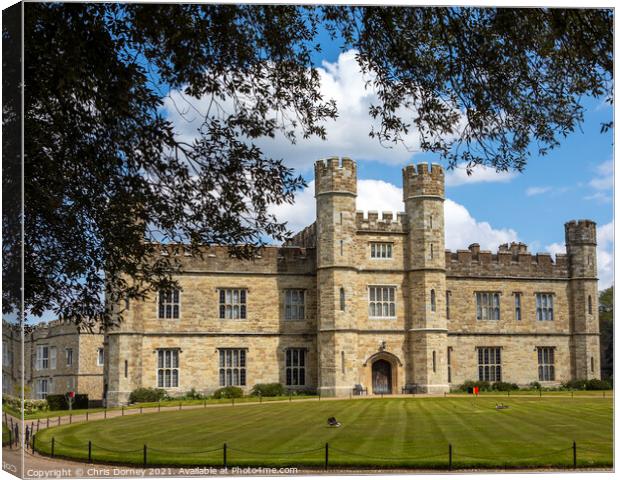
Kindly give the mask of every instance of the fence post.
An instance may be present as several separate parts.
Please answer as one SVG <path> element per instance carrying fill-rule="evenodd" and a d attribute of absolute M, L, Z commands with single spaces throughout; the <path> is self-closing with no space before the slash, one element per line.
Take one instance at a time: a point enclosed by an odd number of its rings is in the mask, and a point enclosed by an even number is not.
<path fill-rule="evenodd" d="M 318 400 L 321 401 L 321 392 L 319 389 L 318 396 Z"/>
<path fill-rule="evenodd" d="M 87 409 L 86 414 L 86 421 L 90 420 L 89 419 L 89 413 Z"/>
<path fill-rule="evenodd" d="M 143 408 L 144 407 L 140 406 L 139 413 L 142 414 L 143 412 Z"/>
<path fill-rule="evenodd" d="M 574 391 L 571 391 L 571 398 L 574 398 Z"/>
<path fill-rule="evenodd" d="M 62 424 L 61 423 L 61 419 L 59 415 L 58 417 L 58 425 Z"/>
<path fill-rule="evenodd" d="M 577 448 L 576 443 L 577 442 L 573 441 L 573 447 L 572 445 L 573 453 L 573 468 L 576 469 L 577 467 Z"/>
<path fill-rule="evenodd" d="M 72 422 L 72 414 L 70 414 L 69 417 L 69 424 L 73 423 Z"/>
<path fill-rule="evenodd" d="M 510 396 L 510 390 L 508 390 L 508 396 Z"/>
<path fill-rule="evenodd" d="M 183 409 L 182 408 L 182 402 L 179 402 L 179 410 Z"/>
<path fill-rule="evenodd" d="M 147 447 L 146 443 L 143 447 L 143 466 L 146 467 L 147 463 Z"/>
<path fill-rule="evenodd" d="M 12 448 L 13 442 L 12 435 L 12 431 L 13 430 L 9 429 L 9 448 Z"/>
<path fill-rule="evenodd" d="M 606 392 L 604 390 L 603 392 L 603 398 L 605 398 L 605 396 Z"/>
<path fill-rule="evenodd" d="M 453 455 L 452 444 L 449 444 L 449 470 L 452 470 L 452 459 Z"/>
<path fill-rule="evenodd" d="M 225 442 L 223 445 L 223 464 L 224 468 L 227 468 L 227 445 Z"/>
<path fill-rule="evenodd" d="M 37 419 L 37 432 L 39 431 L 40 419 Z"/>
<path fill-rule="evenodd" d="M 292 400 L 292 394 L 290 390 L 289 392 L 289 402 L 293 401 Z"/>
<path fill-rule="evenodd" d="M 50 420 L 49 416 L 48 418 L 47 416 L 47 428 L 49 428 Z"/>
<path fill-rule="evenodd" d="M 329 469 L 328 468 L 329 460 L 329 445 L 327 442 L 325 445 L 325 470 Z"/>
<path fill-rule="evenodd" d="M 52 437 L 51 444 L 51 457 L 54 458 L 55 441 L 55 437 Z"/>
<path fill-rule="evenodd" d="M 104 408 L 104 419 L 108 418 L 107 417 L 107 408 L 108 407 Z"/>
<path fill-rule="evenodd" d="M 88 446 L 88 463 L 92 463 L 92 444 L 90 440 L 89 439 Z"/>
<path fill-rule="evenodd" d="M 203 407 L 206 408 L 206 399 L 203 399 Z"/>
<path fill-rule="evenodd" d="M 32 444 L 31 446 L 32 450 L 33 455 L 35 451 L 35 440 L 36 436 L 33 432 L 32 439 Z"/>

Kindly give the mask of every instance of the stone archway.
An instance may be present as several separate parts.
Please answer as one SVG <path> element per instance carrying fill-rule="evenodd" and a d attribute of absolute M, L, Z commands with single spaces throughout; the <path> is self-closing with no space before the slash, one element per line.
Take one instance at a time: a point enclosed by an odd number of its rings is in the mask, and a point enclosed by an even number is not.
<path fill-rule="evenodd" d="M 397 356 L 385 351 L 381 351 L 370 356 L 363 365 L 365 369 L 365 385 L 369 393 L 376 394 L 393 394 L 398 393 L 398 367 L 403 365 Z"/>

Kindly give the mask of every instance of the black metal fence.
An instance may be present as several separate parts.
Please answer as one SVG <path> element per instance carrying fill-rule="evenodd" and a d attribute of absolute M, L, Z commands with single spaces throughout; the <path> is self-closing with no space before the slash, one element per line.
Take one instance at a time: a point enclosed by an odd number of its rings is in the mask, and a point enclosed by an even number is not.
<path fill-rule="evenodd" d="M 35 434 L 29 446 L 32 450 L 51 457 L 68 458 L 86 461 L 90 463 L 112 463 L 147 466 L 191 466 L 195 465 L 225 468 L 233 466 L 257 466 L 274 467 L 291 466 L 329 469 L 347 467 L 377 467 L 426 468 L 448 470 L 477 467 L 498 468 L 549 467 L 570 468 L 587 467 L 600 467 L 613 465 L 612 450 L 607 452 L 582 446 L 578 447 L 574 440 L 570 446 L 553 449 L 530 456 L 515 456 L 504 458 L 496 456 L 472 454 L 448 444 L 443 448 L 431 453 L 419 453 L 408 456 L 393 457 L 382 455 L 373 455 L 339 448 L 327 443 L 315 448 L 287 451 L 268 451 L 262 452 L 238 448 L 226 443 L 219 446 L 194 450 L 166 449 L 150 447 L 146 444 L 138 448 L 124 450 L 110 448 L 90 442 L 83 444 L 66 444 L 53 438 L 45 442 L 38 441 Z M 593 453 L 599 458 L 594 460 L 591 454 L 581 460 L 579 454 L 584 452 Z"/>

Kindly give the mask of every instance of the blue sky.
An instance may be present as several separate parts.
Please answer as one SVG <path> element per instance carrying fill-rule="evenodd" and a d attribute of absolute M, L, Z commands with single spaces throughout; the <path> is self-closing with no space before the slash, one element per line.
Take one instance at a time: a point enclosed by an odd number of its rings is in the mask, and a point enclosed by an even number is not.
<path fill-rule="evenodd" d="M 581 128 L 560 141 L 562 145 L 543 157 L 532 156 L 524 172 L 497 173 L 491 169 L 477 169 L 469 178 L 461 168 L 446 175 L 446 247 L 450 249 L 465 248 L 472 242 L 480 243 L 482 248 L 496 251 L 498 244 L 517 239 L 528 244 L 532 252 L 564 253 L 564 223 L 569 220 L 587 218 L 596 221 L 599 229 L 598 263 L 601 289 L 613 282 L 613 144 L 613 132 L 600 134 L 600 123 L 611 120 L 612 108 L 600 99 L 586 99 L 585 121 Z M 349 156 L 358 162 L 358 210 L 402 211 L 401 170 L 405 164 L 438 161 L 438 157 L 415 150 L 418 135 L 413 131 L 405 140 L 414 153 L 403 147 L 388 149 L 368 137 L 372 122 L 367 112 L 370 105 L 376 98 L 372 91 L 366 90 L 352 50 L 343 51 L 328 42 L 314 60 L 320 74 L 324 99 L 335 99 L 338 106 L 338 120 L 326 122 L 328 140 L 300 139 L 295 146 L 281 137 L 256 142 L 265 153 L 275 158 L 283 158 L 286 164 L 295 168 L 310 184 L 306 190 L 298 193 L 295 205 L 273 207 L 274 212 L 280 220 L 286 220 L 293 231 L 300 229 L 314 221 L 313 163 L 318 159 L 333 156 Z M 176 110 L 187 100 L 172 92 L 173 100 L 165 101 L 165 110 L 180 136 L 191 142 L 200 123 L 199 115 L 190 122 Z M 202 111 L 207 99 L 191 100 L 192 108 Z"/>

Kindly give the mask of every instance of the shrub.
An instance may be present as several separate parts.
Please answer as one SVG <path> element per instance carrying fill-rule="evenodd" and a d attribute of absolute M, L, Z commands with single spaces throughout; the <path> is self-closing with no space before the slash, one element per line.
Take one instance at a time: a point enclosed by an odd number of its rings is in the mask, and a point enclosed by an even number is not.
<path fill-rule="evenodd" d="M 132 403 L 153 402 L 157 402 L 162 400 L 166 397 L 166 393 L 164 389 L 148 388 L 139 388 L 132 391 L 129 397 L 129 402 Z"/>
<path fill-rule="evenodd" d="M 596 379 L 591 379 L 586 382 L 586 386 L 585 389 L 588 390 L 610 390 L 612 387 L 610 383 L 608 381 Z"/>
<path fill-rule="evenodd" d="M 24 399 L 24 414 L 31 414 L 35 413 L 49 410 L 48 401 L 44 400 Z M 9 395 L 2 395 L 2 403 L 8 407 L 16 411 L 20 412 L 22 407 L 21 402 L 21 398 Z"/>
<path fill-rule="evenodd" d="M 47 395 L 46 400 L 50 411 L 65 410 L 69 410 L 69 403 L 67 399 L 66 395 L 58 394 L 54 394 L 50 395 Z M 88 394 L 75 394 L 72 404 L 71 409 L 88 409 Z"/>
<path fill-rule="evenodd" d="M 541 390 L 542 387 L 540 383 L 536 381 L 529 383 L 529 388 L 535 390 Z"/>
<path fill-rule="evenodd" d="M 192 400 L 199 400 L 204 398 L 204 395 L 203 395 L 195 390 L 195 388 L 193 388 L 189 391 L 184 394 L 183 399 Z"/>
<path fill-rule="evenodd" d="M 492 390 L 499 391 L 510 391 L 519 390 L 519 386 L 518 385 L 514 383 L 500 382 L 496 382 L 491 385 Z"/>
<path fill-rule="evenodd" d="M 562 387 L 565 389 L 574 390 L 585 390 L 587 381 L 585 380 L 572 380 L 562 383 Z"/>
<path fill-rule="evenodd" d="M 461 390 L 466 392 L 475 387 L 478 387 L 480 391 L 490 391 L 491 387 L 489 382 L 485 381 L 476 381 L 468 380 L 463 383 L 459 388 Z"/>
<path fill-rule="evenodd" d="M 251 391 L 251 395 L 255 396 L 272 397 L 282 396 L 287 393 L 283 385 L 279 383 L 268 383 L 264 384 L 255 384 Z"/>
<path fill-rule="evenodd" d="M 213 393 L 212 398 L 216 399 L 227 398 L 239 398 L 243 396 L 243 391 L 241 388 L 233 386 L 227 386 L 229 387 L 224 387 L 217 390 Z"/>

